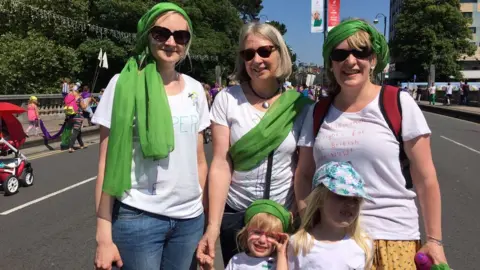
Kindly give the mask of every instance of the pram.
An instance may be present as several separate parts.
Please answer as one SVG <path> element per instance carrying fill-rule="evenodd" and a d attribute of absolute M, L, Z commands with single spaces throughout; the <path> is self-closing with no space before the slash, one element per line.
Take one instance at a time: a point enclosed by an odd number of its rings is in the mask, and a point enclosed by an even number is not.
<path fill-rule="evenodd" d="M 16 193 L 21 185 L 27 187 L 33 185 L 34 179 L 33 170 L 31 164 L 23 154 L 18 149 L 25 143 L 26 135 L 21 124 L 14 114 L 20 114 L 25 112 L 24 109 L 16 105 L 6 102 L 0 102 L 0 116 L 1 120 L 0 145 L 0 155 L 2 156 L 15 155 L 11 158 L 0 158 L 0 184 L 3 188 L 5 195 L 11 195 Z"/>

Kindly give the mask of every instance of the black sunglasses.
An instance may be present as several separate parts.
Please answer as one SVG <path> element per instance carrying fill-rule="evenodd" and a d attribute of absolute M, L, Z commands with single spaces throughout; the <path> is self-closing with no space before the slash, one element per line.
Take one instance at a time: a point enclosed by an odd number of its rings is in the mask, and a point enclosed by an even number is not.
<path fill-rule="evenodd" d="M 360 59 L 365 59 L 369 58 L 372 54 L 372 51 L 366 48 L 362 48 L 362 50 L 349 50 L 337 49 L 333 50 L 329 58 L 333 61 L 340 62 L 344 61 L 352 54 L 355 58 Z"/>
<path fill-rule="evenodd" d="M 165 42 L 173 35 L 175 42 L 176 43 L 180 45 L 186 45 L 190 40 L 191 36 L 189 31 L 185 30 L 178 30 L 173 32 L 167 28 L 158 26 L 154 26 L 150 31 L 150 33 L 153 39 L 159 42 Z"/>
<path fill-rule="evenodd" d="M 266 58 L 270 57 L 271 53 L 276 49 L 276 47 L 271 45 L 269 46 L 262 46 L 256 49 L 247 49 L 240 51 L 240 55 L 245 61 L 249 61 L 253 59 L 257 53 L 260 57 L 265 58 Z"/>

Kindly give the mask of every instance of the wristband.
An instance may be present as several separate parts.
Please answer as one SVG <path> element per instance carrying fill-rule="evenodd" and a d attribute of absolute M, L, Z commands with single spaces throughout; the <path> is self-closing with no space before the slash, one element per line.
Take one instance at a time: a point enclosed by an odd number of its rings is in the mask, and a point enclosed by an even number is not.
<path fill-rule="evenodd" d="M 443 246 L 443 241 L 439 239 L 429 236 L 427 236 L 427 242 L 432 242 L 437 244 L 441 246 Z"/>

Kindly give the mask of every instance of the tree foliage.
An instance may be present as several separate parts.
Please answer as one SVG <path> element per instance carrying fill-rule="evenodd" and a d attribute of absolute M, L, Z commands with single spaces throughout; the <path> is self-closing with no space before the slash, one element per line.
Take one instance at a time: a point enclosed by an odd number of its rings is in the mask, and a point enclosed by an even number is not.
<path fill-rule="evenodd" d="M 59 45 L 38 33 L 32 32 L 28 32 L 26 37 L 21 37 L 12 33 L 5 34 L 0 37 L 0 71 L 0 94 L 4 95 L 9 94 L 27 94 L 38 93 L 41 88 L 43 93 L 58 93 L 59 84 L 57 83 L 61 77 L 68 77 L 72 71 L 75 73 L 80 71 L 82 62 L 78 58 L 77 52 L 73 49 L 65 46 Z"/>
<path fill-rule="evenodd" d="M 436 64 L 436 78 L 442 80 L 447 80 L 451 76 L 461 78 L 460 67 L 457 61 L 461 55 L 474 55 L 476 48 L 470 41 L 472 33 L 469 27 L 472 21 L 468 18 L 464 17 L 460 10 L 460 4 L 459 0 L 405 0 L 395 26 L 395 37 L 391 44 L 391 49 L 392 55 L 397 62 L 400 62 L 400 69 L 411 77 L 415 74 L 424 79 L 428 76 L 428 69 L 431 64 Z"/>
<path fill-rule="evenodd" d="M 113 35 L 93 31 L 88 27 L 92 25 L 128 33 L 135 33 L 138 20 L 151 6 L 162 1 L 154 0 L 24 0 L 20 2 L 9 0 L 1 0 L 0 6 L 0 80 L 5 83 L 0 87 L 1 94 L 12 93 L 58 93 L 60 80 L 66 77 L 89 84 L 93 83 L 95 71 L 98 67 L 97 55 L 100 49 L 107 53 L 109 69 L 101 69 L 95 90 L 105 87 L 111 77 L 121 71 L 133 48 L 133 41 Z M 190 52 L 194 57 L 181 63 L 178 68 L 182 71 L 203 82 L 213 83 L 215 79 L 215 66 L 221 65 L 224 77 L 230 75 L 234 68 L 239 32 L 245 18 L 249 21 L 257 17 L 262 8 L 262 0 L 172 0 L 186 9 L 191 18 L 194 30 L 193 41 Z M 286 31 L 285 25 L 275 21 L 283 35 Z"/>

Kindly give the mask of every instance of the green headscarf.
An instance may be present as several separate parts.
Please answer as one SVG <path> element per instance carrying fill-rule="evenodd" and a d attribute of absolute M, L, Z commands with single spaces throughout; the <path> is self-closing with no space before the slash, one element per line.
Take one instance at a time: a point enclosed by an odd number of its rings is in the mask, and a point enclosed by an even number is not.
<path fill-rule="evenodd" d="M 272 215 L 278 218 L 282 222 L 283 232 L 288 232 L 290 227 L 291 219 L 291 215 L 289 211 L 284 207 L 275 201 L 264 199 L 254 201 L 245 211 L 244 222 L 246 225 L 256 214 L 263 213 L 267 213 Z"/>
<path fill-rule="evenodd" d="M 346 39 L 359 31 L 365 31 L 370 35 L 371 39 L 372 47 L 377 59 L 377 63 L 373 74 L 377 74 L 383 71 L 389 61 L 389 50 L 387 42 L 384 36 L 379 33 L 376 29 L 366 22 L 358 19 L 351 19 L 342 22 L 331 30 L 328 35 L 323 47 L 323 57 L 326 61 L 326 69 L 330 68 L 330 56 L 333 49 Z"/>
<path fill-rule="evenodd" d="M 103 185 L 103 191 L 113 196 L 120 197 L 123 193 L 131 188 L 131 174 L 133 139 L 133 121 L 136 117 L 136 125 L 144 158 L 150 158 L 156 160 L 166 158 L 174 148 L 174 134 L 172 117 L 163 81 L 157 69 L 156 62 L 150 54 L 148 46 L 148 36 L 150 28 L 161 14 L 172 10 L 180 14 L 187 20 L 191 33 L 192 29 L 191 21 L 185 11 L 173 3 L 159 3 L 142 16 L 137 27 L 137 41 L 135 49 L 135 56 L 131 57 L 123 69 L 117 81 L 114 97 L 108 146 L 105 173 Z M 139 68 L 140 61 L 145 67 Z"/>

